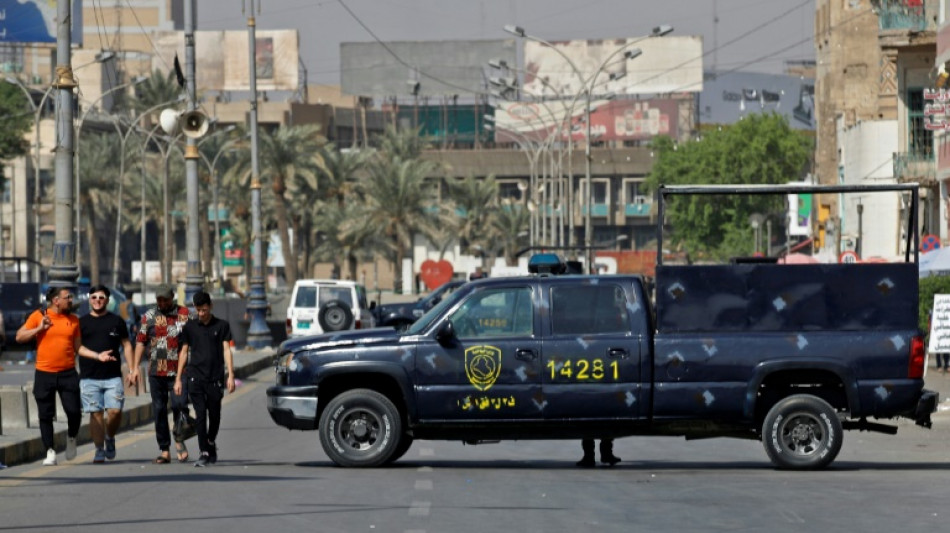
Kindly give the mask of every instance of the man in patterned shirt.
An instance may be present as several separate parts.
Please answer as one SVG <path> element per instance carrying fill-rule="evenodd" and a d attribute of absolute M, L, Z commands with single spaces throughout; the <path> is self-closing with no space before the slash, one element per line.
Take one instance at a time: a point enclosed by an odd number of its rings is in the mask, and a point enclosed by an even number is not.
<path fill-rule="evenodd" d="M 182 413 L 187 413 L 187 392 L 177 396 L 174 391 L 175 378 L 178 372 L 179 336 L 186 322 L 195 317 L 186 307 L 177 305 L 173 287 L 162 284 L 156 290 L 156 307 L 151 308 L 142 316 L 136 339 L 133 368 L 137 369 L 147 347 L 149 360 L 148 372 L 149 388 L 151 394 L 155 419 L 156 439 L 161 453 L 153 462 L 157 464 L 166 464 L 170 462 L 170 449 L 171 439 L 168 418 L 168 403 L 170 395 L 174 419 L 177 420 Z M 176 442 L 177 456 L 179 462 L 184 462 L 189 458 L 184 442 Z"/>

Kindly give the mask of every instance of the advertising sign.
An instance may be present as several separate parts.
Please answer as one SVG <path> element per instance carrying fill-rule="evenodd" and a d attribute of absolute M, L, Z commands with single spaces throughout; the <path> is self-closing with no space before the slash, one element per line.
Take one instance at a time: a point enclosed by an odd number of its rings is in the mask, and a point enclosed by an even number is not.
<path fill-rule="evenodd" d="M 928 353 L 941 353 L 950 352 L 950 294 L 935 294 L 934 299 L 933 308 L 930 323 L 930 331 L 928 347 Z"/>
<path fill-rule="evenodd" d="M 666 36 L 661 38 L 638 37 L 603 40 L 577 40 L 554 42 L 551 46 L 527 40 L 524 45 L 525 82 L 524 91 L 535 96 L 560 96 L 580 94 L 592 86 L 594 95 L 617 94 L 659 94 L 703 91 L 703 69 L 702 65 L 703 47 L 702 38 L 697 36 L 677 37 Z M 643 53 L 632 59 L 625 59 L 624 52 L 638 48 Z"/>
<path fill-rule="evenodd" d="M 231 234 L 230 228 L 221 228 L 220 242 L 221 250 L 222 266 L 227 267 L 243 267 L 244 263 L 244 251 L 235 242 Z"/>
<path fill-rule="evenodd" d="M 677 122 L 678 102 L 672 99 L 648 99 L 644 100 L 599 100 L 591 102 L 591 135 L 595 140 L 618 141 L 647 140 L 662 134 L 677 138 L 678 134 Z M 495 112 L 496 142 L 514 142 L 526 138 L 537 141 L 543 140 L 553 133 L 557 139 L 566 141 L 569 135 L 572 140 L 578 141 L 586 139 L 586 102 L 577 102 L 571 110 L 570 102 L 551 101 L 547 102 L 513 102 L 499 104 Z"/>
<path fill-rule="evenodd" d="M 57 0 L 0 0 L 0 43 L 56 43 L 57 29 Z M 71 32 L 72 44 L 82 45 L 82 0 L 72 0 L 72 23 Z"/>

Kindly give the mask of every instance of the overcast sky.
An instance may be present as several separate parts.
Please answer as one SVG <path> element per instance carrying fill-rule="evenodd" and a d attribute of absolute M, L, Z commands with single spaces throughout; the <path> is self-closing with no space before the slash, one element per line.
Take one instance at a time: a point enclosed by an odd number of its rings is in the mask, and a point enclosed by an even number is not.
<path fill-rule="evenodd" d="M 704 69 L 737 70 L 781 74 L 785 60 L 814 59 L 813 33 L 815 0 L 669 0 L 655 1 L 633 0 L 253 0 L 261 12 L 255 13 L 257 29 L 298 29 L 300 37 L 300 55 L 307 68 L 309 83 L 340 84 L 339 46 L 341 42 L 369 42 L 377 38 L 384 41 L 474 39 L 500 39 L 512 37 L 501 29 L 506 24 L 521 25 L 529 33 L 548 40 L 636 37 L 648 34 L 655 25 L 669 24 L 675 27 L 673 36 L 702 35 L 704 44 Z M 201 0 L 198 4 L 198 30 L 246 30 L 249 12 L 242 12 L 242 5 L 250 7 L 250 0 Z"/>

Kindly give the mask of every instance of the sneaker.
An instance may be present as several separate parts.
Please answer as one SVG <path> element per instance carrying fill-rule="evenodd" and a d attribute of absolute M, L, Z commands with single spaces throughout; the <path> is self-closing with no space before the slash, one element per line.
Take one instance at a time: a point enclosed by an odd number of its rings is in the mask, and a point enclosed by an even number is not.
<path fill-rule="evenodd" d="M 51 448 L 52 449 L 48 449 L 46 457 L 43 462 L 43 466 L 53 466 L 57 465 L 57 459 L 55 450 Z"/>
<path fill-rule="evenodd" d="M 581 460 L 577 461 L 576 466 L 584 468 L 591 468 L 595 466 L 595 460 L 593 456 L 585 456 Z"/>
<path fill-rule="evenodd" d="M 217 461 L 217 449 L 215 443 L 209 443 L 208 458 L 210 463 L 214 465 Z"/>
<path fill-rule="evenodd" d="M 104 463 L 106 458 L 106 452 L 101 448 L 96 448 L 95 455 L 92 463 Z"/>
<path fill-rule="evenodd" d="M 77 439 L 74 437 L 67 437 L 67 441 L 66 445 L 65 456 L 66 460 L 71 460 L 75 458 L 77 454 Z"/>
<path fill-rule="evenodd" d="M 209 455 L 206 453 L 202 453 L 198 460 L 195 463 L 195 467 L 205 467 L 209 465 L 210 464 Z"/>
<path fill-rule="evenodd" d="M 114 460 L 116 456 L 116 447 L 115 438 L 108 438 L 108 436 L 105 440 L 105 449 L 104 454 L 105 458 L 110 460 Z"/>
<path fill-rule="evenodd" d="M 610 466 L 613 466 L 621 461 L 621 459 L 611 454 L 607 456 L 601 456 L 601 462 Z"/>

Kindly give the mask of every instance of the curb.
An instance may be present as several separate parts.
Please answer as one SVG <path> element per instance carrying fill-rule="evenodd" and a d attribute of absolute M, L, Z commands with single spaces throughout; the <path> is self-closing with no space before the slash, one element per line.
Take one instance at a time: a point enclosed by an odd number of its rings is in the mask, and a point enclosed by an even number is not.
<path fill-rule="evenodd" d="M 8 467 L 40 460 L 47 455 L 37 428 L 36 436 L 20 441 L 7 444 L 0 447 L 0 463 Z M 144 397 L 144 403 L 123 409 L 119 432 L 129 429 L 139 427 L 153 422 L 152 406 L 149 395 L 143 394 L 134 398 Z M 235 365 L 234 371 L 236 379 L 244 379 L 273 365 L 273 352 L 263 352 L 260 358 L 241 365 Z M 83 420 L 77 439 L 77 445 L 81 445 L 91 442 L 87 415 L 83 414 Z M 54 432 L 55 449 L 60 450 L 64 449 L 67 435 L 67 429 L 61 429 Z"/>

